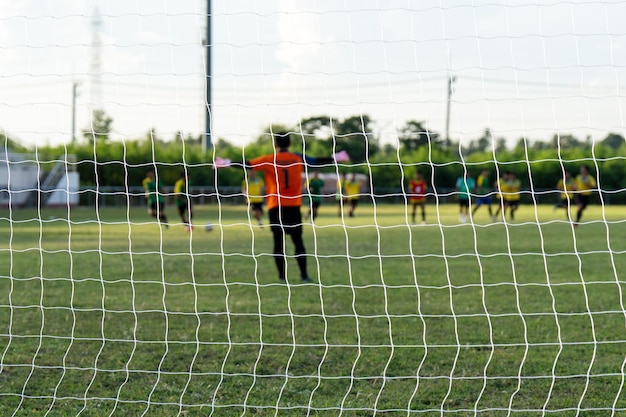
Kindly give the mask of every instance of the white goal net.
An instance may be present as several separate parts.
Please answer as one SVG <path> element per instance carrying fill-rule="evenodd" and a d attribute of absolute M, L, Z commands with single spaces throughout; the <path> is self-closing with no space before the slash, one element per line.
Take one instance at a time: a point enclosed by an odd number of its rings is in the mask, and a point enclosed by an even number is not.
<path fill-rule="evenodd" d="M 626 1 L 345 0 L 335 1 L 59 0 L 52 2 L 1 2 L 0 20 L 0 412 L 4 416 L 443 416 L 616 416 L 626 414 L 625 185 Z"/>

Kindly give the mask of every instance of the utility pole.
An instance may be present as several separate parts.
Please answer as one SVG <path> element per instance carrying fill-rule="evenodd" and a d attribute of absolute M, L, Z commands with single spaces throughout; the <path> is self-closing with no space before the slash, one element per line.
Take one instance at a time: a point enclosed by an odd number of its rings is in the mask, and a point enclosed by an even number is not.
<path fill-rule="evenodd" d="M 103 105 L 102 94 L 102 63 L 101 59 L 102 51 L 102 31 L 103 21 L 98 7 L 96 7 L 91 22 L 92 31 L 91 48 L 91 63 L 90 86 L 90 93 L 91 107 L 92 115 L 94 110 L 101 110 Z"/>
<path fill-rule="evenodd" d="M 205 77 L 206 95 L 205 99 L 206 99 L 205 127 L 205 131 L 202 137 L 202 150 L 205 154 L 212 146 L 212 131 L 211 127 L 212 109 L 212 96 L 211 85 L 212 81 L 211 60 L 212 47 L 211 28 L 212 11 L 211 0 L 207 0 L 206 31 L 203 47 L 205 48 L 206 60 L 206 72 Z"/>
<path fill-rule="evenodd" d="M 72 85 L 72 118 L 71 135 L 71 139 L 72 143 L 76 143 L 76 101 L 78 93 L 78 87 L 80 83 L 78 81 L 74 81 Z"/>
<path fill-rule="evenodd" d="M 448 76 L 447 99 L 446 122 L 445 138 L 446 142 L 446 146 L 449 147 L 451 142 L 449 133 L 450 119 L 450 111 L 452 98 L 453 88 L 453 83 L 456 81 L 456 77 L 450 75 Z"/>

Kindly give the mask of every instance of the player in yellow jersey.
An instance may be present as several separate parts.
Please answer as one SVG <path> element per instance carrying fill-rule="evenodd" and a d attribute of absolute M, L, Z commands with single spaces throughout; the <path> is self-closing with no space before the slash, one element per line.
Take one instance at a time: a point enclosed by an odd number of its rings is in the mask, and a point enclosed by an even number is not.
<path fill-rule="evenodd" d="M 501 211 L 504 219 L 506 216 L 506 211 L 508 207 L 508 202 L 505 197 L 509 192 L 509 185 L 508 180 L 510 175 L 509 171 L 505 171 L 502 176 L 502 177 L 497 180 L 494 186 L 497 191 L 497 197 L 499 201 L 498 207 L 494 214 L 494 218 L 496 218 L 500 215 Z"/>
<path fill-rule="evenodd" d="M 559 202 L 555 205 L 554 210 L 561 208 L 566 209 L 566 217 L 569 221 L 570 217 L 570 208 L 572 204 L 574 197 L 574 191 L 576 188 L 575 180 L 571 174 L 568 170 L 564 170 L 564 177 L 558 180 L 556 187 L 556 189 L 560 191 Z"/>
<path fill-rule="evenodd" d="M 515 218 L 515 213 L 519 207 L 520 200 L 521 182 L 513 173 L 509 173 L 508 186 L 508 193 L 504 195 L 507 207 L 508 206 L 510 219 L 512 222 Z"/>
<path fill-rule="evenodd" d="M 592 192 L 595 190 L 597 186 L 595 178 L 589 174 L 589 170 L 588 166 L 584 165 L 580 167 L 580 174 L 576 177 L 575 182 L 577 202 L 578 210 L 577 208 L 576 223 L 574 224 L 575 228 L 580 221 L 583 213 L 589 203 Z"/>
<path fill-rule="evenodd" d="M 345 193 L 349 208 L 349 217 L 354 217 L 354 213 L 358 203 L 360 197 L 361 187 L 361 182 L 357 179 L 355 174 L 350 174 L 346 179 L 344 186 Z"/>
<path fill-rule="evenodd" d="M 338 217 L 342 217 L 343 212 L 343 208 L 346 201 L 345 188 L 346 177 L 345 173 L 340 173 L 337 182 L 336 197 L 335 195 L 338 206 Z"/>
<path fill-rule="evenodd" d="M 193 227 L 192 224 L 193 213 L 191 197 L 189 194 L 189 180 L 186 171 L 182 171 L 180 177 L 176 182 L 174 186 L 174 196 L 176 205 L 182 222 L 185 226 L 186 231 L 191 231 Z"/>
<path fill-rule="evenodd" d="M 248 204 L 253 216 L 259 225 L 262 225 L 263 208 L 264 198 L 264 190 L 265 184 L 262 178 L 259 177 L 254 170 L 249 170 L 247 178 L 242 181 L 242 193 L 246 196 Z"/>

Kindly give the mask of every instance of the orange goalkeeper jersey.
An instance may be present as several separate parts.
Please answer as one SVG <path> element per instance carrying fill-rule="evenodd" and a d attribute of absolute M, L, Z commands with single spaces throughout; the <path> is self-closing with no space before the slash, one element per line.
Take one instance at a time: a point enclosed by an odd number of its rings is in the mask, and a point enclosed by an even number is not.
<path fill-rule="evenodd" d="M 267 197 L 266 201 L 268 209 L 283 206 L 288 207 L 301 206 L 302 202 L 302 176 L 304 164 L 303 158 L 299 155 L 294 153 L 284 151 L 255 158 L 249 161 L 250 166 L 256 171 L 262 171 L 265 175 L 266 193 Z"/>

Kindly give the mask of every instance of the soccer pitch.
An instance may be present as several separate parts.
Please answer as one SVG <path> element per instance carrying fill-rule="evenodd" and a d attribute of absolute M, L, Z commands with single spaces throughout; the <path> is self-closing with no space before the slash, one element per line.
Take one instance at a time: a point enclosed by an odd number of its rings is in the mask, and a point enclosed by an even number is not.
<path fill-rule="evenodd" d="M 272 255 L 272 240 L 269 228 L 249 224 L 246 207 L 229 205 L 196 207 L 196 229 L 190 236 L 179 223 L 162 229 L 140 208 L 124 209 L 20 210 L 1 214 L 0 292 L 0 415 L 80 415 L 220 416 L 259 415 L 302 416 L 440 415 L 451 411 L 456 415 L 568 415 L 603 416 L 626 411 L 624 376 L 626 343 L 624 206 L 590 206 L 576 231 L 552 206 L 521 206 L 514 223 L 491 223 L 483 207 L 471 224 L 458 224 L 457 205 L 428 206 L 428 225 L 413 226 L 403 205 L 359 205 L 356 218 L 338 217 L 335 205 L 322 205 L 315 227 L 307 223 L 304 233 L 312 284 L 299 284 L 295 258 L 288 261 L 291 286 L 278 281 Z M 209 221 L 217 226 L 210 233 L 200 226 Z"/>

